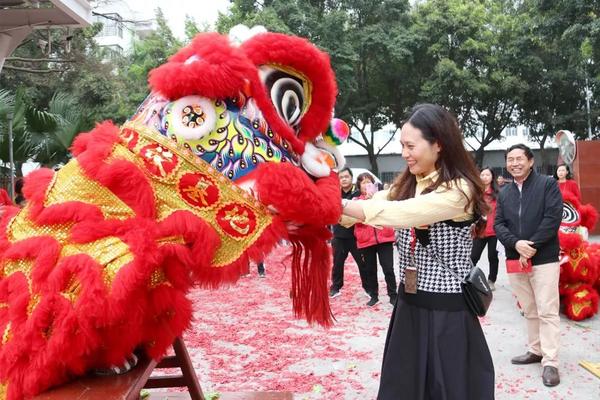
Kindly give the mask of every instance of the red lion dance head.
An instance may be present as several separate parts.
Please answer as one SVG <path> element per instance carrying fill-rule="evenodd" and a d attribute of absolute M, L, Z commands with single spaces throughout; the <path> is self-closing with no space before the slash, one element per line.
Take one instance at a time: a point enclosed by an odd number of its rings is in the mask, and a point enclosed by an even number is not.
<path fill-rule="evenodd" d="M 600 267 L 600 246 L 587 242 L 587 231 L 593 229 L 598 217 L 596 210 L 590 205 L 582 205 L 575 194 L 569 191 L 563 191 L 563 217 L 559 233 L 559 237 L 562 255 L 561 264 L 561 271 L 559 289 L 563 301 L 565 314 L 572 320 L 581 320 L 592 317 L 598 310 L 598 295 Z"/>
<path fill-rule="evenodd" d="M 0 397 L 15 400 L 31 396 L 93 368 L 120 365 L 136 347 L 142 347 L 150 356 L 159 357 L 190 323 L 192 310 L 186 295 L 191 286 L 213 287 L 237 280 L 251 260 L 259 261 L 283 238 L 293 243 L 291 298 L 295 315 L 326 325 L 331 323 L 326 284 L 330 262 L 327 225 L 336 223 L 341 213 L 339 186 L 335 171 L 344 161 L 336 147 L 349 134 L 345 123 L 331 118 L 337 90 L 328 56 L 307 41 L 297 37 L 237 27 L 235 38 L 214 33 L 202 34 L 150 74 L 151 93 L 132 118 L 121 129 L 106 121 L 91 132 L 79 135 L 72 149 L 74 158 L 58 172 L 42 169 L 30 174 L 25 182 L 26 208 L 5 210 L 0 226 Z M 300 228 L 290 231 L 285 228 L 291 223 Z"/>

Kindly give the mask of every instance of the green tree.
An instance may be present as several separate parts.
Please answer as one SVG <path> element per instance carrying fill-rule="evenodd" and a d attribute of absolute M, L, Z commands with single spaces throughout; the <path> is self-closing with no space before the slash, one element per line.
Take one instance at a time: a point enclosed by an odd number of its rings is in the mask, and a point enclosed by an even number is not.
<path fill-rule="evenodd" d="M 0 139 L 0 158 L 5 166 L 9 163 L 8 116 L 12 115 L 13 125 L 13 156 L 15 164 L 16 176 L 22 176 L 22 165 L 28 161 L 35 161 L 47 166 L 53 166 L 67 161 L 69 157 L 68 150 L 75 136 L 80 130 L 83 121 L 81 117 L 81 109 L 72 96 L 64 93 L 56 93 L 51 99 L 46 110 L 40 109 L 30 103 L 24 90 L 18 90 L 15 95 L 5 90 L 0 90 L 0 131 L 2 135 Z"/>
<path fill-rule="evenodd" d="M 493 0 L 482 1 L 442 0 L 431 0 L 414 8 L 415 17 L 413 28 L 422 40 L 420 49 L 422 70 L 427 77 L 422 85 L 421 100 L 445 105 L 456 114 L 466 136 L 473 136 L 478 143 L 475 153 L 476 162 L 482 165 L 485 147 L 492 142 L 501 138 L 503 130 L 514 120 L 520 99 L 529 86 L 521 77 L 518 65 L 519 55 L 515 47 L 518 19 L 511 1 Z"/>
<path fill-rule="evenodd" d="M 544 168 L 549 162 L 545 149 L 546 142 L 560 129 L 572 130 L 578 138 L 586 137 L 587 123 L 585 107 L 585 82 L 590 71 L 586 69 L 587 63 L 581 48 L 588 39 L 583 30 L 574 28 L 580 18 L 577 14 L 582 11 L 583 1 L 567 2 L 546 2 L 534 0 L 523 2 L 519 10 L 521 32 L 518 36 L 518 51 L 522 56 L 522 76 L 530 85 L 530 89 L 524 95 L 520 104 L 519 119 L 521 123 L 530 127 L 530 137 L 539 143 L 541 152 L 541 164 Z M 593 100 L 592 114 L 597 121 L 598 111 Z M 597 87 L 597 81 L 590 78 L 593 86 Z"/>

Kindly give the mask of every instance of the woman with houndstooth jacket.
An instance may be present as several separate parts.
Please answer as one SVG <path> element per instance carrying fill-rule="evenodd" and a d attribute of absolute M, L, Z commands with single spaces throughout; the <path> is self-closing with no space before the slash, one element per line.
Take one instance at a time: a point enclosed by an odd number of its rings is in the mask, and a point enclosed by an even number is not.
<path fill-rule="evenodd" d="M 396 180 L 388 191 L 378 192 L 371 200 L 357 201 L 343 200 L 343 214 L 373 226 L 391 226 L 397 229 L 396 244 L 399 252 L 400 282 L 397 301 L 391 319 L 385 346 L 378 400 L 405 400 L 488 400 L 494 398 L 494 367 L 484 335 L 477 317 L 470 312 L 462 296 L 460 282 L 440 264 L 444 264 L 460 276 L 466 276 L 471 268 L 470 257 L 472 242 L 472 229 L 479 231 L 485 228 L 485 222 L 476 216 L 486 214 L 487 208 L 479 174 L 470 155 L 464 148 L 460 129 L 454 116 L 440 106 L 428 104 L 414 106 L 401 129 L 402 155 L 409 168 Z"/>

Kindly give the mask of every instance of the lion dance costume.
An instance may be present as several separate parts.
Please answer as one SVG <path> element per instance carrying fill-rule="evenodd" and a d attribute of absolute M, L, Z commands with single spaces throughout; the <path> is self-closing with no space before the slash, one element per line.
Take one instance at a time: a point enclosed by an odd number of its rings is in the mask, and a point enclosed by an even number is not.
<path fill-rule="evenodd" d="M 589 243 L 586 239 L 588 230 L 592 230 L 598 219 L 598 213 L 590 204 L 582 205 L 576 195 L 566 189 L 563 193 L 563 217 L 559 234 L 559 238 L 562 254 L 559 290 L 564 308 L 564 312 L 569 319 L 576 320 L 582 320 L 591 317 L 597 313 L 600 287 L 600 244 Z"/>
<path fill-rule="evenodd" d="M 149 74 L 151 93 L 132 118 L 120 128 L 107 121 L 77 137 L 72 148 L 73 159 L 57 172 L 43 168 L 28 175 L 24 189 L 28 204 L 23 210 L 9 209 L 2 215 L 0 246 L 0 396 L 11 400 L 24 399 L 94 368 L 122 364 L 135 348 L 143 348 L 147 354 L 158 359 L 191 322 L 192 310 L 186 294 L 193 285 L 212 288 L 235 281 L 247 270 L 249 260 L 262 260 L 281 238 L 293 243 L 291 296 L 295 315 L 327 326 L 331 321 L 327 290 L 330 255 L 326 241 L 330 235 L 326 225 L 336 223 L 341 213 L 339 184 L 334 170 L 344 161 L 336 147 L 348 134 L 347 124 L 331 118 L 337 90 L 328 56 L 302 38 L 236 26 L 237 35 L 202 34 Z M 288 231 L 286 224 L 292 221 L 301 228 Z"/>

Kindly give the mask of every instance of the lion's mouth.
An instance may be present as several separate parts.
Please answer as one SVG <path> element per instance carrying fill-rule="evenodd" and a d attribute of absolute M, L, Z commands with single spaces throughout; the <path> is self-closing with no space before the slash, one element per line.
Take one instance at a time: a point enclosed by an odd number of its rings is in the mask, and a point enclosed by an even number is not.
<path fill-rule="evenodd" d="M 305 150 L 300 159 L 301 166 L 307 173 L 316 178 L 322 178 L 330 175 L 331 171 L 337 171 L 343 167 L 345 163 L 345 159 L 339 150 L 335 147 L 329 145 L 319 136 L 314 142 L 306 143 Z"/>

